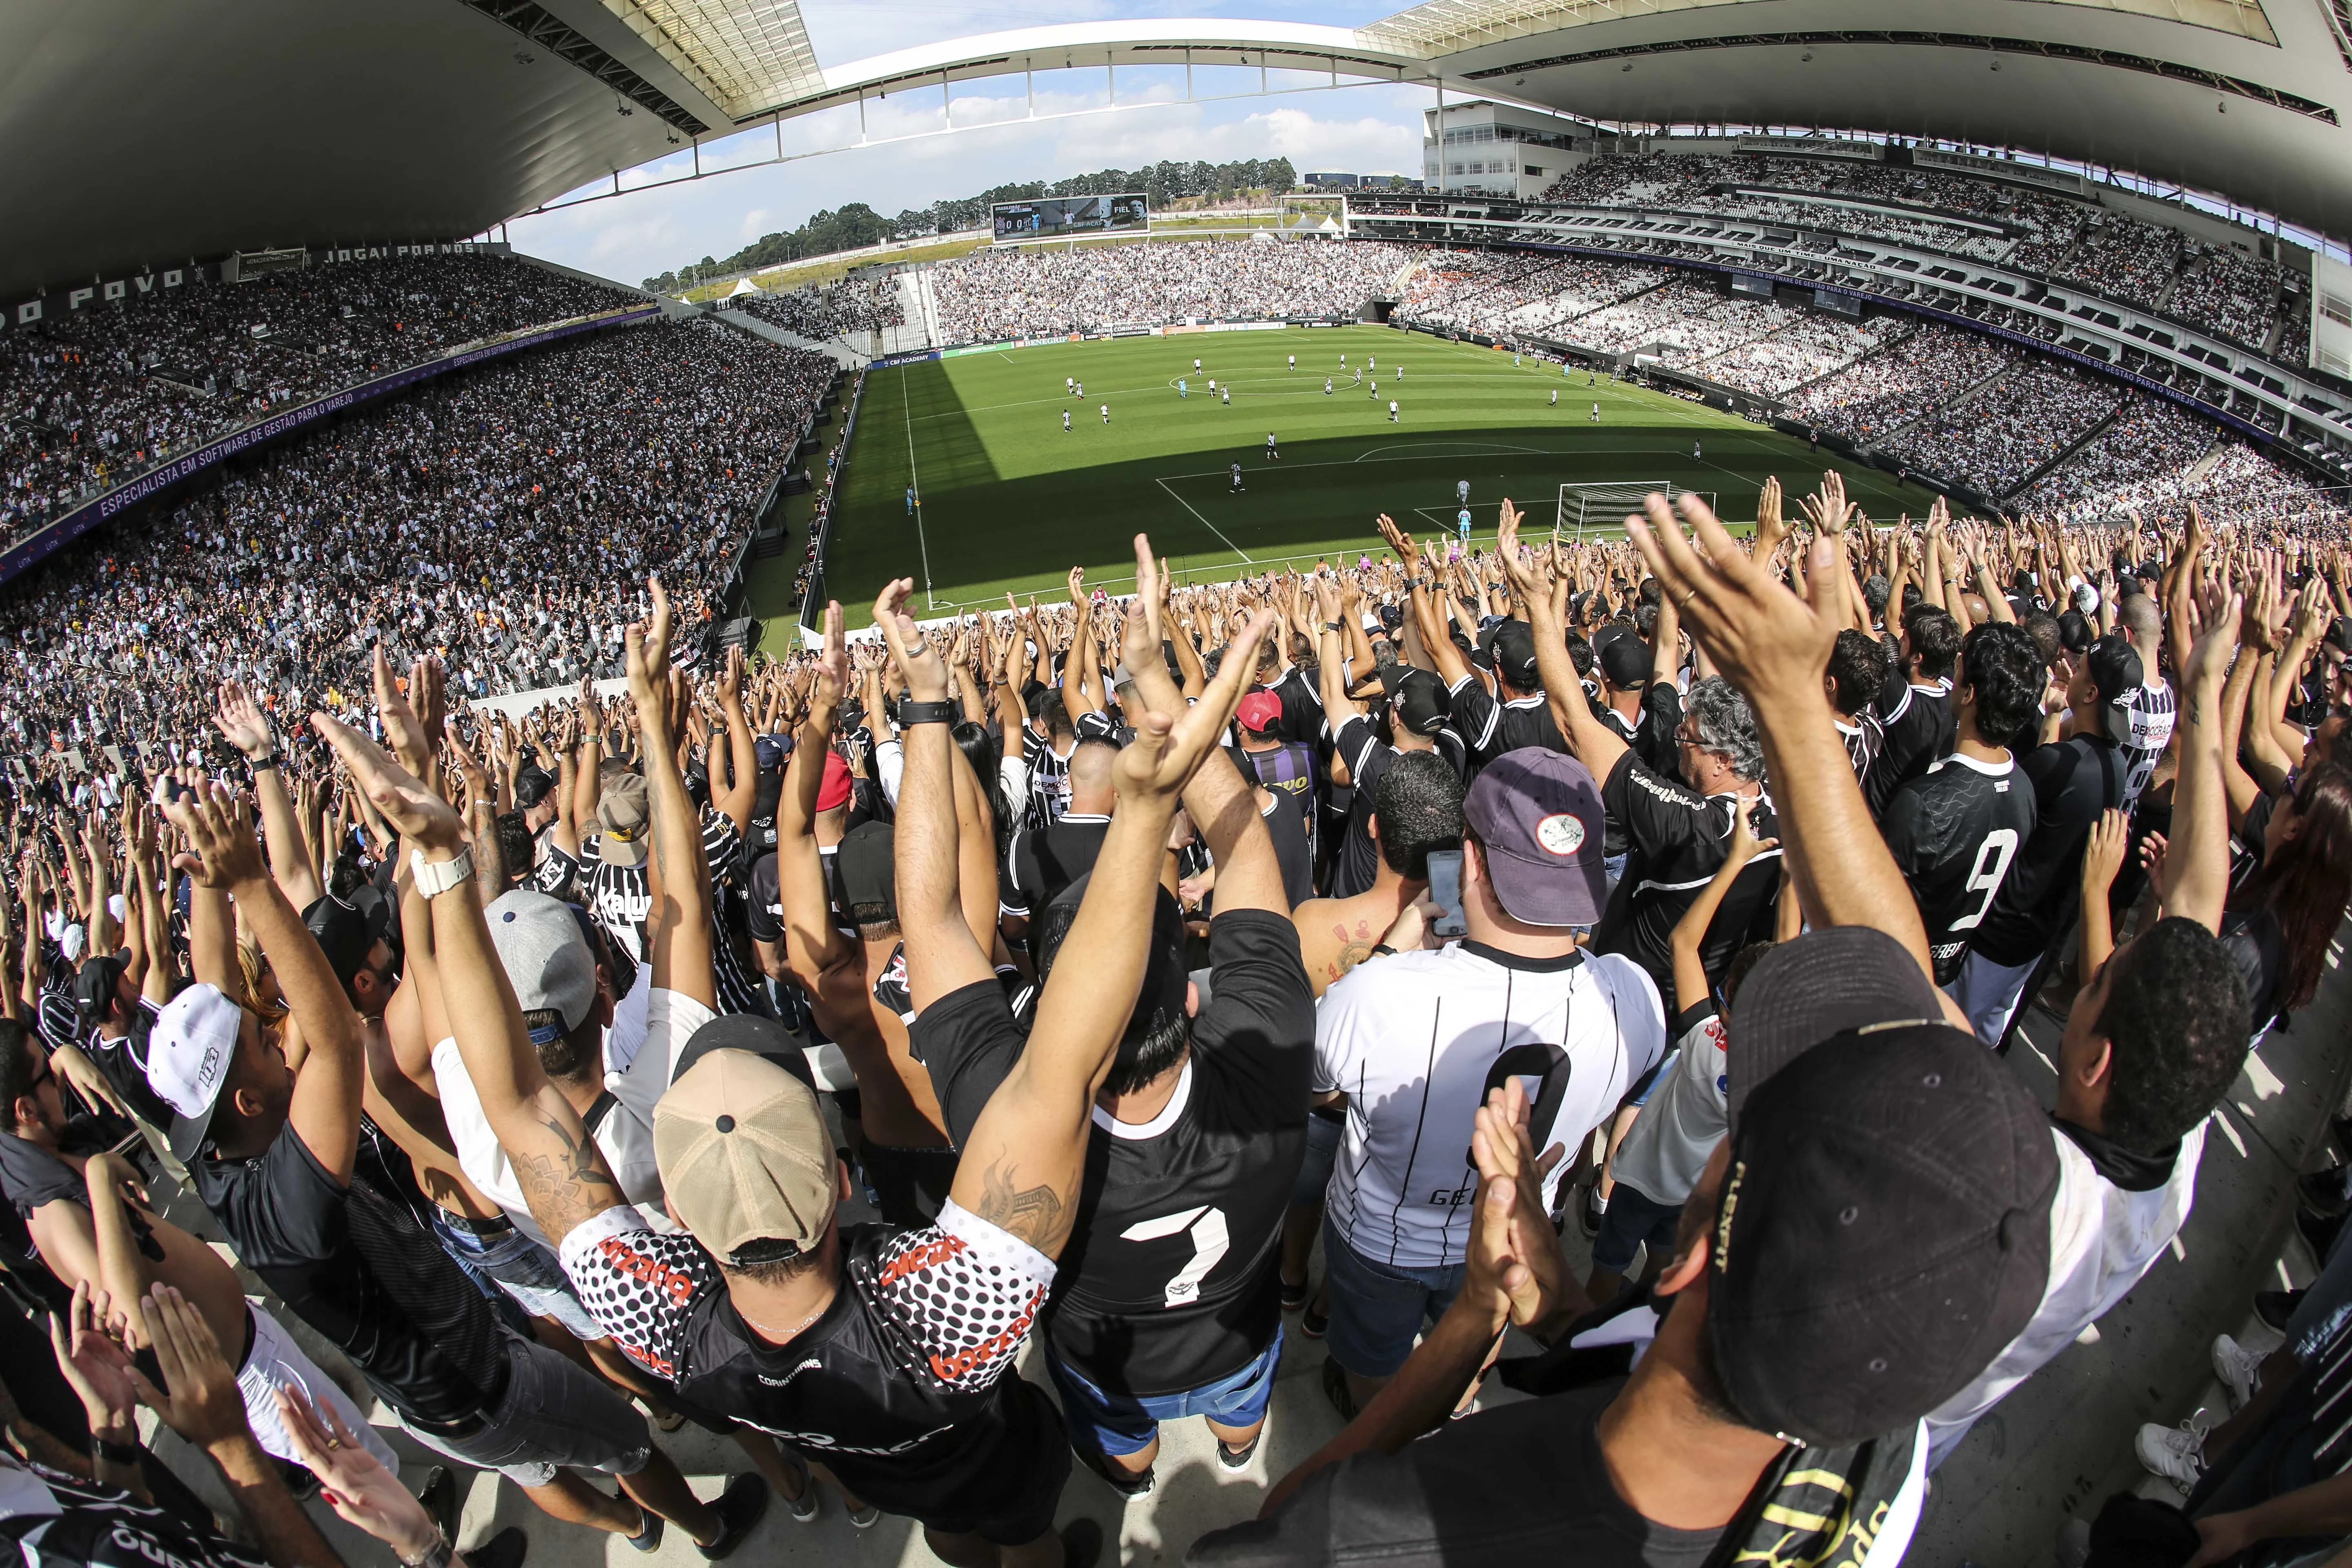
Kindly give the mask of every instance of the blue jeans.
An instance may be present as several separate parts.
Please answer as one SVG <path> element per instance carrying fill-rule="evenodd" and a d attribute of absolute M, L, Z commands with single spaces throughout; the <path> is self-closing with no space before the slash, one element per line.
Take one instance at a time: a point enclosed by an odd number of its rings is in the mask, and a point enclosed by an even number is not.
<path fill-rule="evenodd" d="M 1671 1255 L 1683 1206 L 1657 1204 L 1622 1180 L 1614 1184 L 1591 1255 L 1593 1268 L 1622 1276 L 1632 1267 L 1638 1246 L 1647 1244 L 1654 1260 Z"/>
<path fill-rule="evenodd" d="M 1433 1268 L 1403 1268 L 1374 1261 L 1356 1253 L 1339 1235 L 1327 1214 L 1324 1230 L 1326 1284 L 1331 1313 L 1326 1341 L 1331 1359 L 1361 1377 L 1388 1377 L 1405 1362 L 1424 1322 L 1433 1322 L 1449 1308 L 1461 1285 L 1465 1270 L 1461 1264 Z"/>
<path fill-rule="evenodd" d="M 1159 1423 L 1199 1415 L 1234 1430 L 1256 1426 L 1265 1415 L 1284 1339 L 1278 1322 L 1273 1341 L 1256 1359 L 1230 1375 L 1182 1393 L 1145 1396 L 1108 1394 L 1069 1367 L 1049 1349 L 1045 1359 L 1061 1398 L 1064 1415 L 1075 1441 L 1091 1440 L 1105 1456 L 1123 1457 L 1141 1451 L 1155 1438 Z"/>
<path fill-rule="evenodd" d="M 453 1224 L 446 1211 L 436 1208 L 435 1226 L 445 1251 L 489 1278 L 531 1317 L 551 1317 L 583 1342 L 605 1337 L 606 1331 L 586 1312 L 555 1256 L 516 1227 L 485 1237 Z"/>
<path fill-rule="evenodd" d="M 1308 1115 L 1306 1151 L 1289 1197 L 1290 1205 L 1296 1207 L 1323 1203 L 1345 1128 L 1344 1119 L 1312 1112 Z"/>

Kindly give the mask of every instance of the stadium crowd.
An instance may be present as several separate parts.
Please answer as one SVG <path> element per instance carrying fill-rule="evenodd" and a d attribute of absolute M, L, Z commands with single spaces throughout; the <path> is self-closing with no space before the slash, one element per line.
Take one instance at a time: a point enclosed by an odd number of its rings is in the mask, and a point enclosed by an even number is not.
<path fill-rule="evenodd" d="M 1743 218 L 1832 237 L 1841 234 L 1914 246 L 2008 266 L 2092 289 L 2107 299 L 2153 310 L 2300 364 L 2305 306 L 2276 261 L 2183 236 L 2179 230 L 2073 198 L 1987 177 L 1833 157 L 1656 153 L 1594 155 L 1547 188 L 1538 200 L 1553 204 Z M 1627 237 L 1633 248 L 1674 243 Z"/>
<path fill-rule="evenodd" d="M 693 606 L 639 571 L 679 563 L 669 521 L 722 510 L 714 417 L 643 468 L 689 493 L 599 497 L 665 519 L 646 542 L 582 565 L 607 590 L 626 697 L 579 696 L 515 719 L 467 710 L 467 654 L 421 617 L 469 614 L 460 584 L 528 595 L 576 536 L 543 536 L 509 584 L 483 554 L 427 570 L 421 539 L 316 571 L 424 586 L 336 650 L 338 694 L 221 635 L 171 675 L 213 733 L 163 767 L 14 783 L 0 1016 L 0 1174 L 14 1458 L 1 1527 L 46 1563 L 148 1562 L 315 1568 L 338 1560 L 286 1488 L 290 1474 L 413 1564 L 457 1563 L 455 1485 L 400 1486 L 356 1393 L 429 1451 L 512 1480 L 549 1516 L 651 1546 L 675 1527 L 715 1560 L 750 1541 L 773 1495 L 799 1522 L 905 1517 L 947 1563 L 1091 1568 L 1106 1542 L 1065 1487 L 1150 1494 L 1164 1426 L 1202 1418 L 1221 1467 L 1270 1480 L 1258 1517 L 1166 1545 L 1197 1564 L 1900 1560 L 1938 1467 L 1982 1417 L 2131 1291 L 2191 1210 L 2209 1116 L 2267 1033 L 2314 1003 L 2352 887 L 2344 542 L 2192 510 L 2128 526 L 1864 525 L 1833 474 L 1793 505 L 1768 481 L 1750 540 L 1654 497 L 1622 544 L 1524 543 L 1507 500 L 1496 549 L 1472 553 L 1396 529 L 1377 560 L 1177 588 L 1140 534 L 1124 602 L 1070 574 L 1067 603 L 919 626 L 898 580 L 855 647 L 830 605 L 820 648 L 689 670 Z M 2244 1409 L 2224 1428 L 2145 1428 L 2135 1447 L 2182 1506 L 2121 1494 L 2096 1511 L 2088 1560 L 2218 1563 L 2241 1549 L 2331 1550 L 2347 1529 L 2328 1395 L 2352 1355 L 2352 1264 L 2329 1263 L 2266 1361 L 2226 1339 L 2215 1360 Z M 647 355 L 706 374 L 764 348 L 700 327 L 643 329 L 509 372 L 576 413 L 675 395 Z M 1339 1436 L 1276 1477 L 1260 1461 L 1276 1368 L 1294 1333 L 1315 1341 Z M 457 390 L 416 415 L 433 447 L 350 448 L 404 501 L 368 521 L 391 534 L 443 460 L 500 444 Z M 142 1399 L 214 1464 L 244 1518 L 238 1543 L 140 1438 Z M 470 468 L 453 492 L 504 541 L 565 521 L 521 503 L 522 477 Z M 692 1492 L 658 1436 L 685 1423 L 730 1437 L 741 1461 L 714 1500 Z M 2040 1104 L 2002 1056 L 2034 1007 L 2059 1018 L 2055 1104 Z M 258 1301 L 156 1199 L 184 1183 L 268 1289 Z M 251 512 L 193 532 L 155 574 L 250 553 Z M 2099 1559 L 2098 1530 L 2174 1532 L 2173 1556 Z M 86 686 L 110 712 L 160 680 L 143 668 Z M 284 1329 L 289 1314 L 352 1367 L 348 1390 Z M 463 1560 L 511 1568 L 528 1543 L 510 1529 Z M 77 607 L 136 599 L 128 570 Z M 2341 1216 L 2340 1172 L 2304 1194 Z"/>
<path fill-rule="evenodd" d="M 271 411 L 500 333 L 635 303 L 637 297 L 508 258 L 437 256 L 330 262 L 222 283 L 192 268 L 181 287 L 58 309 L 0 332 L 0 542 L 11 542 L 75 503 L 88 487 L 100 486 Z"/>
<path fill-rule="evenodd" d="M 948 344 L 1034 336 L 1127 324 L 1202 319 L 1354 318 L 1368 298 L 1385 291 L 1400 273 L 1422 258 L 1418 247 L 1369 242 L 1265 244 L 1211 241 L 1138 242 L 1058 249 L 989 247 L 934 272 L 940 329 Z"/>
<path fill-rule="evenodd" d="M 721 302 L 726 309 L 741 310 L 804 338 L 819 342 L 838 336 L 903 324 L 905 319 L 897 274 L 886 271 L 870 275 L 862 271 L 831 282 L 810 284 L 787 290 L 761 290 L 729 296 Z"/>
<path fill-rule="evenodd" d="M 204 746 L 217 681 L 238 679 L 270 712 L 354 711 L 374 648 L 403 661 L 430 652 L 467 698 L 618 674 L 630 584 L 650 570 L 666 574 L 693 625 L 702 626 L 781 455 L 791 450 L 836 371 L 832 360 L 707 321 L 616 328 L 465 372 L 240 464 L 216 486 L 163 516 L 76 548 L 13 584 L 0 608 L 0 744 L 35 758 L 136 742 L 161 756 L 185 758 Z"/>

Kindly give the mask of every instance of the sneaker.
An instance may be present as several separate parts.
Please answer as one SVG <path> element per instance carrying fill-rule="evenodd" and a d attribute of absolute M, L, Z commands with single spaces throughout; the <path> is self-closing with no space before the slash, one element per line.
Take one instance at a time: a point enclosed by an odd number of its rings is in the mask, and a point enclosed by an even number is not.
<path fill-rule="evenodd" d="M 881 1518 L 881 1511 L 877 1505 L 868 1504 L 861 1509 L 851 1511 L 847 1516 L 854 1527 L 861 1531 L 870 1529 Z"/>
<path fill-rule="evenodd" d="M 1124 1500 L 1132 1500 L 1150 1495 L 1156 1485 L 1155 1468 L 1149 1467 L 1140 1473 L 1131 1472 L 1113 1464 L 1107 1457 L 1096 1451 L 1080 1453 L 1081 1459 L 1111 1489 Z"/>
<path fill-rule="evenodd" d="M 2336 1166 L 2318 1172 L 2303 1174 L 2297 1178 L 2298 1196 L 2302 1205 L 2323 1216 L 2339 1216 L 2352 1206 L 2352 1196 L 2347 1196 L 2347 1180 L 2352 1173 L 2352 1167 Z"/>
<path fill-rule="evenodd" d="M 813 1522 L 820 1516 L 820 1489 L 815 1482 L 813 1471 L 809 1466 L 793 1456 L 786 1454 L 787 1458 L 799 1465 L 801 1479 L 801 1496 L 786 1502 L 793 1521 L 804 1524 Z"/>
<path fill-rule="evenodd" d="M 755 1472 L 747 1472 L 734 1478 L 713 1505 L 721 1521 L 721 1533 L 709 1544 L 696 1547 L 704 1559 L 714 1562 L 726 1558 L 742 1543 L 763 1516 L 772 1492 L 765 1479 Z"/>
<path fill-rule="evenodd" d="M 507 1527 L 478 1546 L 465 1549 L 462 1554 L 470 1568 L 520 1568 L 528 1552 L 528 1537 L 520 1527 Z"/>
<path fill-rule="evenodd" d="M 2242 1346 L 2230 1334 L 2222 1333 L 2213 1342 L 2210 1353 L 2214 1371 L 2227 1391 L 2231 1412 L 2242 1409 L 2252 1399 L 2259 1385 L 2259 1368 L 2265 1357 Z"/>
<path fill-rule="evenodd" d="M 2137 1458 L 2150 1473 L 2172 1482 L 2184 1492 L 2193 1488 L 2204 1467 L 2201 1448 L 2210 1421 L 2202 1409 L 2175 1428 L 2151 1423 L 2141 1426 L 2133 1442 Z"/>
<path fill-rule="evenodd" d="M 1299 1311 L 1308 1304 L 1311 1292 L 1311 1280 L 1302 1280 L 1295 1285 L 1286 1280 L 1282 1280 L 1280 1287 L 1281 1310 L 1286 1313 Z"/>
<path fill-rule="evenodd" d="M 1064 1568 L 1094 1568 L 1101 1553 L 1105 1538 L 1101 1525 L 1092 1519 L 1081 1517 L 1065 1525 L 1059 1532 L 1064 1552 Z"/>
<path fill-rule="evenodd" d="M 2253 1309 L 2258 1320 L 2270 1329 L 2284 1333 L 2293 1314 L 2299 1307 L 2306 1293 L 2305 1289 L 2257 1292 L 2253 1299 Z"/>
<path fill-rule="evenodd" d="M 1608 1199 L 1601 1195 L 1596 1184 L 1586 1190 L 1583 1201 L 1579 1206 L 1580 1226 L 1587 1238 L 1597 1237 L 1606 1212 Z"/>
<path fill-rule="evenodd" d="M 1247 1468 L 1262 1442 L 1265 1433 L 1265 1426 L 1262 1422 L 1257 1432 L 1245 1446 L 1238 1449 L 1230 1448 L 1221 1438 L 1216 1441 L 1217 1457 L 1221 1467 L 1229 1471 L 1240 1471 Z"/>
<path fill-rule="evenodd" d="M 2295 1215 L 2295 1225 L 2315 1258 L 2323 1262 L 2327 1258 L 2330 1247 L 2347 1222 L 2345 1215 L 2322 1216 L 2306 1208 L 2298 1206 Z"/>
<path fill-rule="evenodd" d="M 1299 1326 L 1302 1333 L 1310 1339 L 1319 1340 L 1324 1337 L 1328 1328 L 1329 1315 L 1328 1311 L 1310 1304 L 1302 1310 Z"/>
<path fill-rule="evenodd" d="M 1352 1422 L 1359 1412 L 1348 1384 L 1344 1368 L 1335 1360 L 1327 1358 L 1321 1373 L 1322 1386 L 1328 1398 L 1343 1421 Z"/>
<path fill-rule="evenodd" d="M 453 1472 L 446 1466 L 434 1465 L 428 1471 L 425 1481 L 415 1495 L 439 1528 L 444 1539 L 454 1542 L 457 1537 L 461 1500 Z"/>
<path fill-rule="evenodd" d="M 635 1550 L 641 1553 L 650 1554 L 659 1550 L 665 1532 L 665 1520 L 641 1506 L 641 1526 L 636 1533 L 623 1538 Z"/>

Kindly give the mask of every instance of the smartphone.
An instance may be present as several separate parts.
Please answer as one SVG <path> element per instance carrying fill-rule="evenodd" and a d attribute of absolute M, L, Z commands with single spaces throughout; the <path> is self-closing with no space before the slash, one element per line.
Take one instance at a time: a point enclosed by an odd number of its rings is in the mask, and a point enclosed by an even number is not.
<path fill-rule="evenodd" d="M 1458 850 L 1430 851 L 1427 857 L 1430 898 L 1441 908 L 1441 912 L 1430 928 L 1433 933 L 1443 939 L 1457 938 L 1467 934 L 1461 897 L 1461 871 L 1462 853 Z"/>

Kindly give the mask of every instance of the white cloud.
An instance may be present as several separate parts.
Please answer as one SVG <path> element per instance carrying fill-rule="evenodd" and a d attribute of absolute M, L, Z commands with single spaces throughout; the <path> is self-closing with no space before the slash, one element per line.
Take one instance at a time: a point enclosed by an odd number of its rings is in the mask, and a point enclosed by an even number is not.
<path fill-rule="evenodd" d="M 1122 80 L 1118 110 L 1031 121 L 1022 117 L 940 134 L 944 128 L 937 93 L 905 95 L 866 105 L 868 136 L 909 139 L 858 148 L 856 110 L 786 123 L 782 136 L 787 153 L 846 149 L 594 202 L 512 225 L 511 237 L 520 248 L 631 283 L 709 255 L 723 257 L 763 233 L 793 227 L 817 211 L 862 201 L 887 215 L 1016 180 L 1054 178 L 1110 167 L 1133 168 L 1160 161 L 1288 157 L 1297 169 L 1411 170 L 1419 164 L 1419 116 L 1429 96 L 1414 89 L 1380 85 L 1281 98 L 1146 106 L 1137 101 L 1165 88 Z M 1066 78 L 1047 87 L 1041 78 L 1036 109 L 1042 116 L 1095 108 L 1103 100 Z M 772 156 L 775 132 L 766 126 L 704 153 L 706 169 L 732 154 L 747 160 Z M 987 101 L 958 94 L 956 118 L 967 128 L 982 116 L 1026 116 L 1025 96 Z"/>

